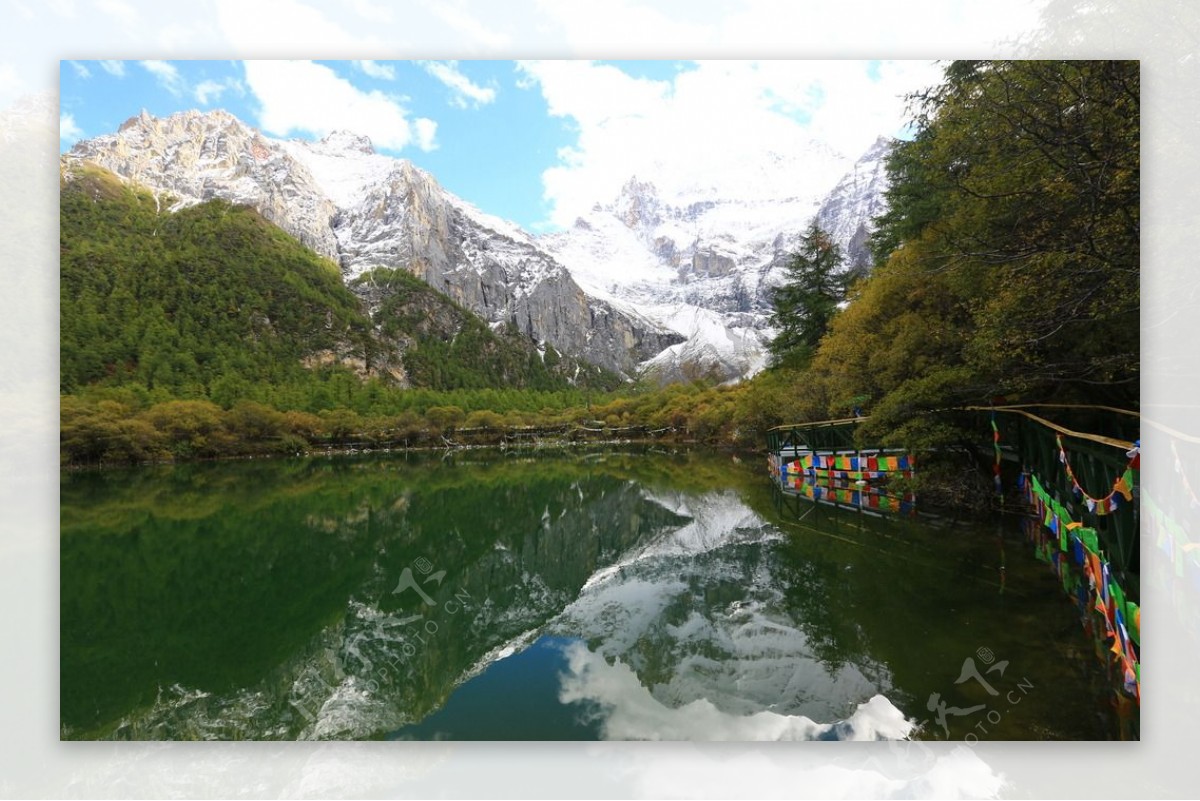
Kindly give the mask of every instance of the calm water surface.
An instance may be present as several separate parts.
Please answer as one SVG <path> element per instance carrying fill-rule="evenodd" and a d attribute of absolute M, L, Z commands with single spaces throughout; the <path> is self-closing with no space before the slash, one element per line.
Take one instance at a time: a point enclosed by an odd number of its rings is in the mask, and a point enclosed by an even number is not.
<path fill-rule="evenodd" d="M 707 452 L 606 452 L 397 454 L 63 473 L 61 487 L 61 736 L 73 739 L 883 739 L 1106 739 L 1117 735 L 1091 645 L 1050 571 L 1034 559 L 1014 520 L 989 524 L 874 516 L 810 504 L 781 506 L 762 465 Z"/>

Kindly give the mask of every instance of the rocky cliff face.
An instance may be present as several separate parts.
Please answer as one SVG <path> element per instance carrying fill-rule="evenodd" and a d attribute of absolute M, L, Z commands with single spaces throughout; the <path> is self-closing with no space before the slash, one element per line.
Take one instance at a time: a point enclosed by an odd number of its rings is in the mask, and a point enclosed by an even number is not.
<path fill-rule="evenodd" d="M 892 146 L 892 140 L 880 137 L 854 165 L 824 200 L 815 218 L 819 226 L 828 232 L 841 247 L 846 260 L 847 269 L 859 273 L 865 273 L 870 267 L 870 256 L 867 244 L 871 231 L 871 221 L 886 210 L 885 192 L 887 188 L 885 159 Z"/>
<path fill-rule="evenodd" d="M 335 224 L 342 266 L 349 276 L 376 266 L 403 267 L 492 323 L 513 323 L 530 337 L 613 370 L 626 373 L 682 338 L 648 321 L 586 294 L 563 267 L 515 227 L 487 217 L 443 191 L 432 177 L 407 162 L 396 161 L 389 174 L 369 188 L 361 202 L 341 214 Z"/>
<path fill-rule="evenodd" d="M 128 179 L 175 198 L 175 202 L 186 205 L 217 197 L 250 206 L 321 255 L 337 259 L 337 244 L 330 225 L 338 210 L 316 184 L 309 170 L 272 142 L 224 111 L 179 113 L 167 118 L 154 118 L 144 111 L 121 125 L 117 132 L 80 142 L 70 152 L 70 157 L 90 161 Z"/>
<path fill-rule="evenodd" d="M 484 214 L 442 189 L 432 177 L 405 161 L 375 154 L 367 138 L 339 131 L 317 143 L 270 140 L 227 113 L 190 111 L 159 119 L 144 113 L 123 123 L 118 132 L 79 143 L 68 157 L 90 161 L 165 195 L 182 205 L 217 197 L 251 206 L 314 250 L 339 262 L 348 281 L 378 265 L 409 270 L 493 324 L 513 322 L 534 340 L 624 374 L 682 338 L 647 319 L 585 294 L 565 269 L 518 228 Z"/>

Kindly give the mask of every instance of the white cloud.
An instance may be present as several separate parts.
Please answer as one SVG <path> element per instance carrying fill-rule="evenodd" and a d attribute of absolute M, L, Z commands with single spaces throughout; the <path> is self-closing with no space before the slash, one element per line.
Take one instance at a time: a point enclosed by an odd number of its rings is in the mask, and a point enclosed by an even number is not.
<path fill-rule="evenodd" d="M 77 76 L 82 79 L 87 79 L 91 77 L 91 73 L 87 66 L 77 61 L 72 60 L 67 62 L 74 70 Z"/>
<path fill-rule="evenodd" d="M 201 105 L 209 105 L 220 100 L 225 91 L 232 91 L 239 96 L 243 96 L 247 93 L 244 84 L 237 78 L 230 76 L 221 81 L 206 79 L 197 84 L 192 88 L 191 92 L 197 103 Z"/>
<path fill-rule="evenodd" d="M 578 130 L 576 142 L 559 152 L 558 163 L 543 173 L 544 192 L 552 207 L 551 222 L 566 226 L 595 203 L 611 201 L 631 174 L 654 182 L 663 195 L 699 199 L 715 190 L 726 196 L 804 198 L 824 193 L 879 136 L 897 135 L 905 118 L 904 94 L 935 82 L 941 71 L 929 62 L 883 63 L 874 79 L 866 61 L 717 61 L 686 64 L 672 76 L 658 79 L 634 77 L 612 65 L 574 61 L 520 63 L 519 71 L 542 92 L 551 115 L 569 119 Z"/>
<path fill-rule="evenodd" d="M 577 640 L 564 650 L 568 668 L 560 677 L 559 700 L 565 703 L 584 702 L 603 712 L 596 716 L 603 740 L 628 740 L 793 741 L 816 740 L 833 735 L 840 739 L 859 741 L 906 740 L 917 725 L 881 693 L 860 704 L 844 721 L 819 722 L 800 714 L 787 714 L 764 708 L 750 715 L 724 711 L 703 695 L 679 706 L 663 704 L 645 685 L 633 669 L 618 658 L 611 663 L 603 653 L 592 651 Z M 668 679 L 670 689 L 678 687 Z"/>
<path fill-rule="evenodd" d="M 202 105 L 207 105 L 214 100 L 218 100 L 225 90 L 225 86 L 218 82 L 206 79 L 193 87 L 193 94 L 197 102 Z"/>
<path fill-rule="evenodd" d="M 160 86 L 175 96 L 180 96 L 184 88 L 184 81 L 176 67 L 166 61 L 158 60 L 143 60 L 138 63 L 155 77 Z"/>
<path fill-rule="evenodd" d="M 247 86 L 260 103 L 259 124 L 266 131 L 282 137 L 296 131 L 322 137 L 334 129 L 346 129 L 368 136 L 377 146 L 398 151 L 412 144 L 426 151 L 435 148 L 436 122 L 423 118 L 411 119 L 397 99 L 377 90 L 363 91 L 325 66 L 308 61 L 247 61 L 245 65 Z"/>
<path fill-rule="evenodd" d="M 453 91 L 451 103 L 461 108 L 472 107 L 489 104 L 495 100 L 496 92 L 494 88 L 481 86 L 473 82 L 459 70 L 457 61 L 438 62 L 434 61 L 421 62 L 421 67 Z"/>
<path fill-rule="evenodd" d="M 101 60 L 98 64 L 108 73 L 116 77 L 125 77 L 125 69 L 124 62 L 116 60 Z"/>
<path fill-rule="evenodd" d="M 419 118 L 414 121 L 414 125 L 418 147 L 422 150 L 427 152 L 437 148 L 437 144 L 435 140 L 437 125 L 435 121 L 425 118 Z"/>
<path fill-rule="evenodd" d="M 365 74 L 371 77 L 384 80 L 395 80 L 396 76 L 395 70 L 393 66 L 384 64 L 374 60 L 356 60 L 353 64 Z"/>
<path fill-rule="evenodd" d="M 60 140 L 69 142 L 73 142 L 83 138 L 84 133 L 75 121 L 73 115 L 69 113 L 61 113 L 59 125 L 60 133 Z"/>

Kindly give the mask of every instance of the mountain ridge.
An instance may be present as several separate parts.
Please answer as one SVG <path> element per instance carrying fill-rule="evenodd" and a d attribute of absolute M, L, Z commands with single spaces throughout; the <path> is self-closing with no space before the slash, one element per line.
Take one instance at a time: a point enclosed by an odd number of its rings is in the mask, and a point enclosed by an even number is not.
<path fill-rule="evenodd" d="M 701 374 L 727 381 L 752 375 L 766 365 L 766 344 L 770 340 L 771 290 L 780 283 L 791 254 L 799 249 L 801 233 L 812 219 L 826 229 L 847 255 L 845 269 L 862 275 L 870 267 L 866 244 L 874 217 L 885 209 L 886 171 L 883 160 L 892 142 L 880 136 L 827 193 L 768 196 L 755 200 L 665 198 L 652 180 L 628 179 L 613 202 L 596 204 L 567 231 L 544 235 L 539 241 L 567 267 L 586 290 L 615 303 L 627 303 L 647 317 L 687 337 L 643 364 L 663 381 L 686 380 Z"/>
<path fill-rule="evenodd" d="M 361 152 L 362 139 L 341 150 L 343 177 L 349 164 L 360 168 L 357 177 L 331 190 L 339 199 L 359 198 L 352 206 L 337 206 L 327 185 L 338 172 L 323 169 L 341 135 L 316 144 L 269 139 L 227 112 L 186 111 L 160 119 L 144 112 L 126 121 L 117 132 L 77 143 L 66 156 L 70 160 L 89 161 L 156 191 L 172 193 L 180 207 L 216 198 L 250 206 L 315 251 L 338 261 L 348 282 L 373 267 L 405 268 L 494 325 L 511 323 L 539 343 L 628 376 L 638 364 L 681 338 L 642 318 L 585 295 L 564 268 L 529 242 L 515 227 L 483 214 L 439 187 L 431 177 L 408 161 Z"/>
<path fill-rule="evenodd" d="M 192 111 L 157 119 L 144 111 L 123 123 L 117 132 L 78 142 L 65 158 L 90 161 L 171 198 L 176 209 L 215 197 L 250 206 L 319 254 L 337 261 L 347 285 L 374 268 L 406 269 L 492 325 L 515 327 L 542 348 L 547 346 L 629 377 L 648 371 L 663 382 L 703 374 L 726 380 L 750 376 L 765 365 L 765 345 L 769 338 L 770 291 L 808 219 L 824 219 L 847 252 L 860 253 L 873 214 L 882 208 L 881 158 L 856 162 L 832 191 L 824 195 L 809 189 L 758 200 L 661 196 L 651 178 L 630 177 L 614 202 L 598 203 L 568 231 L 538 236 L 484 212 L 441 187 L 433 176 L 408 161 L 376 153 L 368 137 L 338 129 L 316 142 L 271 139 L 226 111 Z"/>
<path fill-rule="evenodd" d="M 614 377 L 569 357 L 550 357 L 512 328 L 495 329 L 409 272 L 378 268 L 345 285 L 338 265 L 316 253 L 251 208 L 216 198 L 168 212 L 158 199 L 138 185 L 92 164 L 64 163 L 60 177 L 61 323 L 61 391 L 76 392 L 91 386 L 137 386 L 171 396 L 209 398 L 224 405 L 261 392 L 301 393 L 287 402 L 316 404 L 333 367 L 401 388 L 566 390 L 583 369 L 595 386 L 612 385 Z"/>

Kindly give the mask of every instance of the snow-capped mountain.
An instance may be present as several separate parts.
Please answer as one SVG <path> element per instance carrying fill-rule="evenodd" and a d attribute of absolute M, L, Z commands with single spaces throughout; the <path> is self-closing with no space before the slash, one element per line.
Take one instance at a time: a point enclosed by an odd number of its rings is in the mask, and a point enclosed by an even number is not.
<path fill-rule="evenodd" d="M 761 370 L 769 337 L 770 292 L 805 226 L 815 217 L 852 256 L 861 253 L 871 218 L 882 209 L 884 139 L 855 164 L 823 148 L 775 159 L 773 171 L 725 192 L 700 184 L 662 196 L 651 180 L 630 179 L 613 203 L 598 204 L 569 230 L 536 238 L 454 196 L 410 162 L 376 153 L 368 138 L 338 131 L 317 142 L 270 139 L 224 111 L 189 111 L 158 119 L 142 111 L 113 133 L 78 143 L 66 158 L 92 161 L 183 206 L 216 197 L 251 206 L 317 252 L 339 262 L 347 281 L 375 267 L 405 268 L 495 325 L 513 323 L 535 341 L 627 375 L 649 369 L 662 381 L 704 375 L 734 380 Z M 824 190 L 843 174 L 831 193 Z"/>
<path fill-rule="evenodd" d="M 765 365 L 765 347 L 770 338 L 771 288 L 781 280 L 782 270 L 809 222 L 815 219 L 841 246 L 846 256 L 846 269 L 865 270 L 868 262 L 866 244 L 872 218 L 883 211 L 886 176 L 883 160 L 891 143 L 881 137 L 857 162 L 851 163 L 824 150 L 806 155 L 798 154 L 791 164 L 779 164 L 781 172 L 846 170 L 832 191 L 822 194 L 811 190 L 821 182 L 796 181 L 810 190 L 783 195 L 776 181 L 756 196 L 745 187 L 736 198 L 715 196 L 700 201 L 692 191 L 665 200 L 652 182 L 631 177 L 613 203 L 597 205 L 568 231 L 543 236 L 539 242 L 569 269 L 585 291 L 614 303 L 622 303 L 687 338 L 643 364 L 664 380 L 712 375 L 727 379 L 753 374 Z"/>
<path fill-rule="evenodd" d="M 116 133 L 78 142 L 66 156 L 90 161 L 136 183 L 171 196 L 180 207 L 216 197 L 252 207 L 319 254 L 337 259 L 337 245 L 331 225 L 339 210 L 317 184 L 310 171 L 276 143 L 225 112 L 184 112 L 160 119 L 143 112 L 123 123 Z"/>
<path fill-rule="evenodd" d="M 125 122 L 116 133 L 78 143 L 66 157 L 89 161 L 163 194 L 182 206 L 216 197 L 248 205 L 316 251 L 339 262 L 348 281 L 374 267 L 399 267 L 409 270 L 496 326 L 512 322 L 539 344 L 548 343 L 560 351 L 625 374 L 682 338 L 626 307 L 618 307 L 584 293 L 567 270 L 517 227 L 483 213 L 441 188 L 433 178 L 406 161 L 376 154 L 366 138 L 338 131 L 317 143 L 269 139 L 226 112 L 187 111 L 162 119 L 143 113 Z"/>

